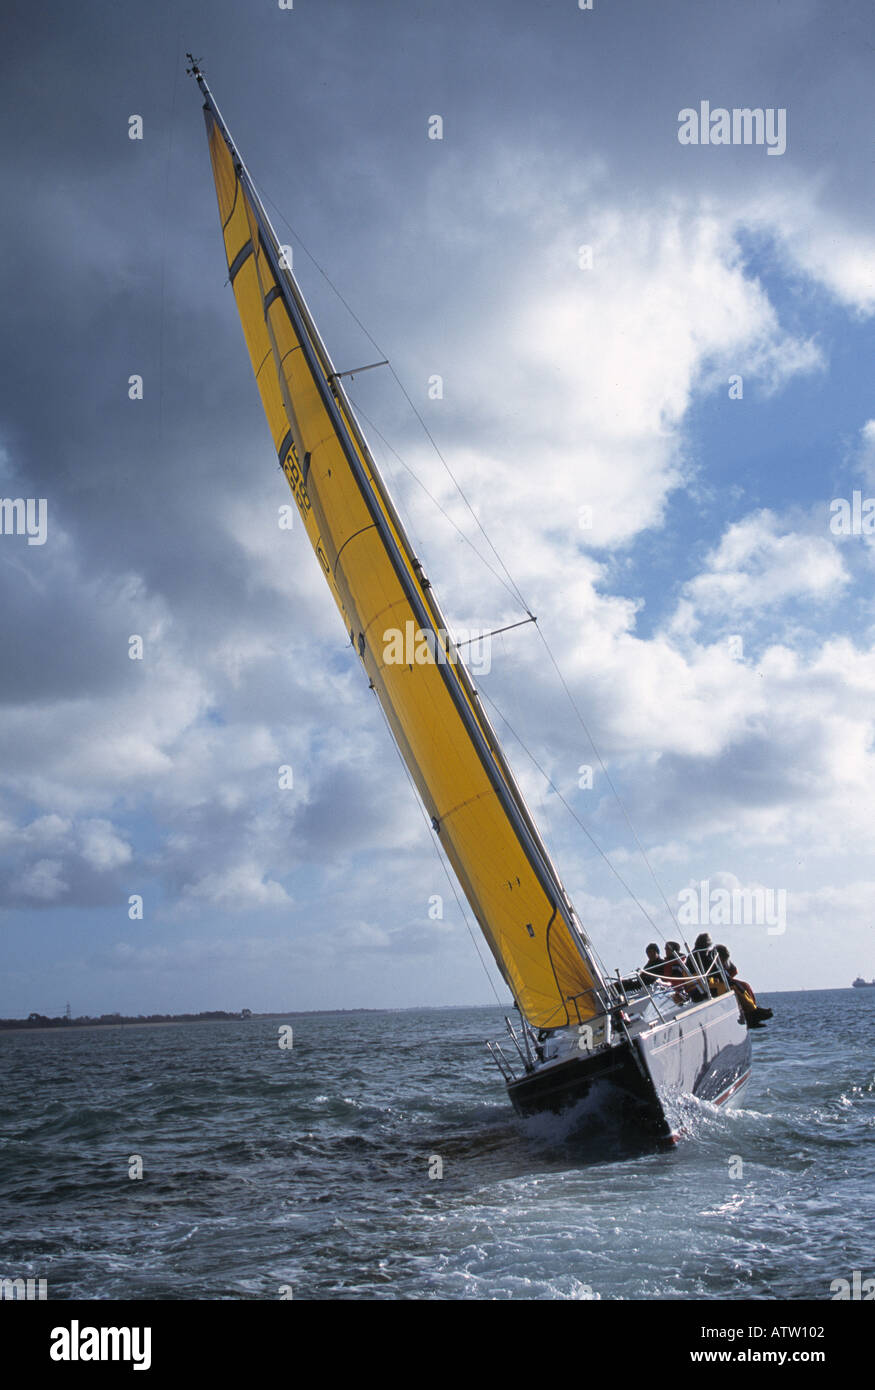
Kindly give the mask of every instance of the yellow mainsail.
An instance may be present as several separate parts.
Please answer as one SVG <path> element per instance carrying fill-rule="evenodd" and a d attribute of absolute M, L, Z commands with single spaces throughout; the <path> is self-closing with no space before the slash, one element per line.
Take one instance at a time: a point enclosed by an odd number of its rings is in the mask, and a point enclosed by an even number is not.
<path fill-rule="evenodd" d="M 604 983 L 465 668 L 447 636 L 436 599 L 407 538 L 291 271 L 287 269 L 276 237 L 203 77 L 192 67 L 201 88 L 229 275 L 275 450 L 336 603 L 444 849 L 503 974 L 524 1016 L 535 1027 L 553 1028 L 584 1020 L 603 1010 Z"/>

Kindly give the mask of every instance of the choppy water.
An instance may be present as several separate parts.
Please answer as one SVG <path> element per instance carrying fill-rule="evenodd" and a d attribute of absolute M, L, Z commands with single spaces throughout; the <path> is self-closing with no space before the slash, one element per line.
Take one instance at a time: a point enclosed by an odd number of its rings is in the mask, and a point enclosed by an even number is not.
<path fill-rule="evenodd" d="M 673 1151 L 630 1151 L 593 1108 L 572 1118 L 517 1120 L 482 1043 L 504 1032 L 500 1013 L 488 1009 L 303 1016 L 293 1019 L 0 1035 L 3 1090 L 0 1106 L 0 1275 L 46 1277 L 49 1298 L 275 1299 L 289 1285 L 295 1298 L 650 1298 L 827 1299 L 832 1278 L 875 1274 L 870 1144 L 875 1124 L 875 992 L 844 990 L 766 996 L 776 1021 L 754 1035 L 754 1073 L 739 1110 L 728 1113 L 690 1102 L 687 1139 Z M 292 1022 L 293 1050 L 278 1048 L 278 1028 Z M 128 1177 L 131 1154 L 143 1157 L 143 1179 Z"/>

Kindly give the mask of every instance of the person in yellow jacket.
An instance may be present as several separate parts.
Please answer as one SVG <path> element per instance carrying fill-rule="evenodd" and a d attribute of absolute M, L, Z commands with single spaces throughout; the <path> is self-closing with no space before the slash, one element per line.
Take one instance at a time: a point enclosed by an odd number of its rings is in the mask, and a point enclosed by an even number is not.
<path fill-rule="evenodd" d="M 748 983 L 739 979 L 737 969 L 731 961 L 728 948 L 724 945 L 717 945 L 716 950 L 738 999 L 748 1027 L 762 1027 L 765 1020 L 773 1016 L 772 1010 L 758 1006 L 753 990 Z"/>

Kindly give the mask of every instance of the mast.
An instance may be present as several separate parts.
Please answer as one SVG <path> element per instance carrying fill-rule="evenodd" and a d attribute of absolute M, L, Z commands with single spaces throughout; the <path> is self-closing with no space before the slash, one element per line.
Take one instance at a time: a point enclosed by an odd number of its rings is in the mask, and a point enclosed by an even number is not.
<path fill-rule="evenodd" d="M 448 660 L 435 663 L 458 718 L 553 911 L 546 925 L 546 947 L 558 988 L 561 971 L 568 975 L 568 961 L 557 972 L 549 937 L 558 917 L 592 984 L 578 995 L 564 994 L 567 1019 L 589 1017 L 612 999 L 613 991 L 603 977 L 541 835 L 536 826 L 462 658 L 451 641 L 443 612 L 403 525 L 295 277 L 281 259 L 278 240 L 250 176 L 196 61 L 189 68 L 202 91 L 230 269 L 254 368 L 267 341 L 275 366 L 287 431 L 278 447 L 281 464 L 310 528 L 310 537 L 347 620 L 357 608 L 353 586 L 340 563 L 345 546 L 365 530 L 376 529 L 391 570 L 421 631 L 433 632 Z M 340 547 L 331 566 L 332 528 L 338 530 L 320 496 L 325 477 L 315 487 L 310 475 L 311 457 L 288 378 L 293 368 L 285 366 L 299 349 L 320 400 L 315 408 L 308 397 L 307 408 L 329 423 L 368 515 L 369 522 L 352 535 L 339 531 Z M 428 810 L 433 788 L 405 728 L 398 697 L 390 693 L 385 676 L 360 628 L 357 647 Z M 441 816 L 432 814 L 432 822 L 522 1012 L 531 1017 L 533 1010 L 520 1004 L 520 981 L 484 917 L 465 855 L 442 834 Z M 254 261 L 267 339 L 252 319 L 253 294 L 243 305 L 234 281 L 250 258 Z M 246 229 L 237 200 L 239 183 L 251 233 L 233 255 L 226 230 L 236 214 L 242 228 L 232 246 L 237 246 Z M 274 387 L 262 379 L 264 358 L 255 373 L 270 422 L 278 416 Z M 292 328 L 291 344 L 283 353 L 277 334 L 288 336 L 269 310 L 281 297 Z M 212 140 L 213 123 L 230 157 L 236 182 L 231 196 L 228 173 Z M 327 441 L 311 428 L 308 435 L 320 448 Z M 530 922 L 524 927 L 533 940 L 539 934 Z M 351 641 L 356 642 L 355 624 L 349 628 Z"/>

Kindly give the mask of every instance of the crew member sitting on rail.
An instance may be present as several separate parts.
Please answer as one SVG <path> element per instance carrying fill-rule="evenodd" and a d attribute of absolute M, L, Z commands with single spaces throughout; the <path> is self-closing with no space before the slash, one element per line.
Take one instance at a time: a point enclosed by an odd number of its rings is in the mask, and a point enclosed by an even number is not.
<path fill-rule="evenodd" d="M 759 1007 L 751 987 L 747 982 L 738 979 L 738 972 L 731 960 L 728 948 L 724 945 L 717 945 L 716 951 L 719 958 L 735 992 L 748 1027 L 762 1027 L 765 1020 L 773 1016 L 773 1010 Z"/>

